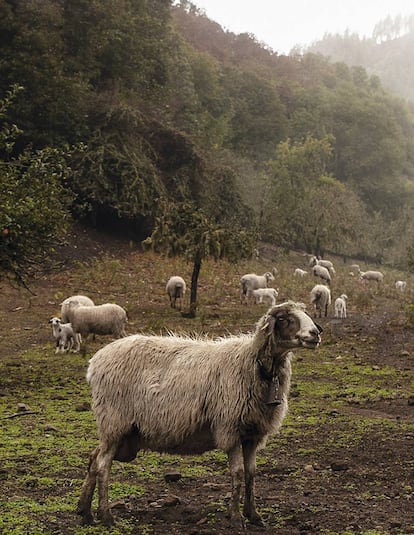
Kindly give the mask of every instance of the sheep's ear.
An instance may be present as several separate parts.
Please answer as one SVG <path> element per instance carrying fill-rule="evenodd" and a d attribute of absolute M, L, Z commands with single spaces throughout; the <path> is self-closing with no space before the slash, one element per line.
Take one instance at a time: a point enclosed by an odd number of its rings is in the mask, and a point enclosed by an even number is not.
<path fill-rule="evenodd" d="M 269 315 L 268 319 L 266 323 L 267 329 L 266 327 L 266 332 L 267 336 L 272 336 L 274 333 L 274 331 L 276 323 L 276 319 L 273 315 Z"/>

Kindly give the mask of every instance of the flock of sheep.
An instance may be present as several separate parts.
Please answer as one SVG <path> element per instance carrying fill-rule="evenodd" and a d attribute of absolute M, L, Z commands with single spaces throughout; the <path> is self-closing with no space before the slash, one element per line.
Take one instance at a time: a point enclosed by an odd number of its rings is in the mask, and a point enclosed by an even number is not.
<path fill-rule="evenodd" d="M 312 256 L 309 261 L 309 266 L 313 275 L 319 278 L 323 284 L 316 284 L 312 289 L 310 293 L 310 302 L 314 307 L 316 317 L 328 316 L 329 307 L 332 303 L 330 286 L 333 277 L 336 273 L 333 263 L 331 261 L 317 258 L 316 256 Z M 275 279 L 274 275 L 278 272 L 274 267 L 272 272 L 267 272 L 262 275 L 258 275 L 251 273 L 242 276 L 240 280 L 240 297 L 241 303 L 247 303 L 250 297 L 257 303 L 261 303 L 266 297 L 271 305 L 275 304 L 279 291 L 268 287 Z M 351 264 L 352 269 L 356 271 L 362 281 L 375 281 L 378 285 L 383 282 L 384 276 L 382 272 L 373 270 L 362 272 L 358 264 Z M 343 293 L 334 300 L 334 318 L 343 319 L 347 317 L 347 301 L 348 297 L 346 293 Z M 403 293 L 407 285 L 406 281 L 399 280 L 395 282 L 395 288 Z M 301 268 L 294 268 L 294 277 L 305 277 L 309 272 Z M 355 272 L 351 271 L 350 276 L 355 277 Z"/>
<path fill-rule="evenodd" d="M 292 301 L 276 304 L 278 290 L 269 287 L 278 273 L 275 269 L 262 275 L 251 273 L 242 276 L 240 282 L 240 299 L 242 303 L 269 301 L 270 307 L 259 320 L 253 333 L 214 339 L 184 336 L 126 335 L 127 314 L 123 308 L 115 304 L 96 305 L 86 296 L 74 295 L 61 303 L 61 319 L 55 317 L 50 320 L 56 341 L 56 351 L 78 350 L 83 337 L 93 334 L 111 334 L 116 340 L 99 349 L 89 361 L 87 376 L 92 395 L 92 406 L 99 433 L 99 445 L 92 453 L 77 508 L 83 524 L 93 523 L 92 504 L 95 487 L 99 487 L 97 517 L 105 525 L 113 524 L 108 492 L 110 471 L 113 460 L 129 462 L 143 449 L 176 454 L 197 454 L 217 448 L 227 452 L 232 484 L 229 514 L 236 527 L 243 527 L 245 517 L 251 524 L 264 525 L 256 506 L 255 495 L 256 452 L 265 445 L 268 435 L 279 430 L 288 409 L 288 397 L 292 371 L 292 349 L 315 349 L 320 345 L 322 328 L 306 313 L 304 304 Z M 335 270 L 331 262 L 312 257 L 310 264 L 313 274 L 324 283 L 313 286 L 310 299 L 315 308 L 315 316 L 327 316 L 331 301 L 330 282 Z M 182 277 L 174 276 L 169 279 L 165 289 L 172 306 L 181 308 L 187 285 Z M 342 294 L 334 301 L 335 318 L 346 318 L 346 294 Z M 358 269 L 359 277 L 367 279 L 367 274 L 377 273 L 381 276 L 370 280 L 382 281 L 381 272 L 362 272 Z M 303 277 L 308 273 L 297 267 L 293 275 Z M 241 490 L 244 481 L 243 515 L 240 510 Z M 404 292 L 405 284 L 396 286 Z"/>

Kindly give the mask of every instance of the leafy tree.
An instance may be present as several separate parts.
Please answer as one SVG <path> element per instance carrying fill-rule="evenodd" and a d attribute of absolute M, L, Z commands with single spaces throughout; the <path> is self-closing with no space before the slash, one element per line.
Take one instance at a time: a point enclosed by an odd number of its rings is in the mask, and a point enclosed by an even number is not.
<path fill-rule="evenodd" d="M 73 196 L 65 184 L 71 169 L 66 165 L 68 153 L 47 147 L 41 150 L 33 151 L 27 148 L 17 157 L 6 157 L 0 163 L 0 269 L 3 274 L 11 274 L 19 282 L 25 284 L 25 279 L 42 265 L 47 265 L 50 254 L 63 240 L 66 227 L 71 219 L 69 209 Z M 14 140 L 21 130 L 6 121 L 6 113 L 18 91 L 15 86 L 0 103 L 0 153 L 11 155 L 14 148 Z"/>
<path fill-rule="evenodd" d="M 328 171 L 333 154 L 331 137 L 317 139 L 309 136 L 302 142 L 287 141 L 279 144 L 275 159 L 269 163 L 270 189 L 264 204 L 262 226 L 267 240 L 274 240 L 288 248 L 294 246 L 303 248 L 315 254 L 321 254 L 326 250 L 345 251 L 344 238 L 349 242 L 355 240 L 358 234 L 357 215 L 362 209 L 355 195 L 352 195 L 346 187 L 331 176 Z"/>
<path fill-rule="evenodd" d="M 254 238 L 253 234 L 241 229 L 221 227 L 212 223 L 203 210 L 190 203 L 173 203 L 165 200 L 160 203 L 159 213 L 156 218 L 154 230 L 151 236 L 143 242 L 145 246 L 164 253 L 168 256 L 183 255 L 193 264 L 191 281 L 190 304 L 189 317 L 196 316 L 198 282 L 203 260 L 210 256 L 216 259 L 225 257 L 234 261 L 252 254 L 254 243 Z"/>
<path fill-rule="evenodd" d="M 286 137 L 287 123 L 284 107 L 274 86 L 267 80 L 258 76 L 254 73 L 233 68 L 228 70 L 225 79 L 226 91 L 230 100 L 232 113 L 227 143 L 235 152 L 258 159 L 268 158 L 272 154 L 277 143 Z"/>

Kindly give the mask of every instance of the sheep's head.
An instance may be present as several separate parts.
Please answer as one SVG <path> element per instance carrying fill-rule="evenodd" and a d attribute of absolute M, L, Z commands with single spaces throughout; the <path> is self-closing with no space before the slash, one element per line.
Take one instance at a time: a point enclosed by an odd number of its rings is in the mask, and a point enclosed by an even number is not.
<path fill-rule="evenodd" d="M 321 340 L 320 333 L 322 332 L 322 328 L 312 320 L 310 316 L 306 313 L 304 304 L 290 301 L 272 307 L 264 318 L 262 329 L 266 331 L 276 351 L 294 348 L 308 348 L 313 349 L 317 347 Z"/>
<path fill-rule="evenodd" d="M 62 323 L 61 322 L 60 318 L 56 317 L 54 317 L 50 319 L 49 322 L 50 324 L 51 322 L 52 326 L 58 326 Z"/>

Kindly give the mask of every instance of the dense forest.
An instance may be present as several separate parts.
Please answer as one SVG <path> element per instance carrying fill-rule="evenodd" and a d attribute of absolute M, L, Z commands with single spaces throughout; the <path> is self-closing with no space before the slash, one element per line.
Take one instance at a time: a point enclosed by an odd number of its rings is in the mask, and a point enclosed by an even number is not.
<path fill-rule="evenodd" d="M 194 254 L 236 257 L 252 250 L 259 239 L 275 243 L 284 249 L 297 248 L 322 255 L 327 251 L 408 268 L 414 267 L 414 105 L 385 90 L 378 76 L 370 75 L 363 67 L 334 62 L 316 53 L 278 55 L 251 35 L 226 32 L 189 1 L 147 0 L 0 0 L 0 269 L 21 278 L 44 264 L 72 220 L 127 233 L 136 242 L 143 240 L 176 255 L 192 248 Z"/>
<path fill-rule="evenodd" d="M 352 66 L 362 66 L 370 73 L 378 76 L 385 88 L 409 100 L 414 101 L 414 6 L 413 15 L 406 17 L 399 16 L 393 17 L 389 16 L 385 19 L 378 22 L 375 26 L 371 36 L 362 38 L 352 32 L 348 31 L 343 34 L 326 34 L 321 40 L 314 43 L 309 47 L 297 52 L 304 53 L 318 53 L 330 58 L 331 62 L 342 62 Z"/>

